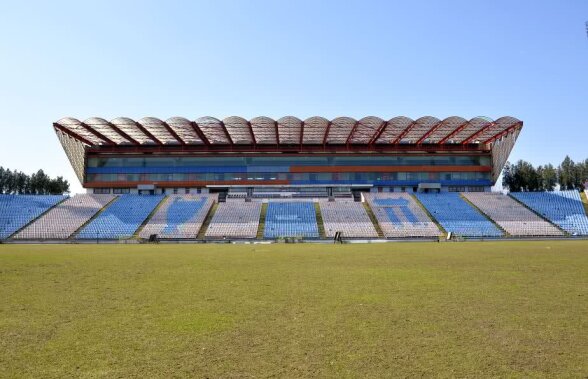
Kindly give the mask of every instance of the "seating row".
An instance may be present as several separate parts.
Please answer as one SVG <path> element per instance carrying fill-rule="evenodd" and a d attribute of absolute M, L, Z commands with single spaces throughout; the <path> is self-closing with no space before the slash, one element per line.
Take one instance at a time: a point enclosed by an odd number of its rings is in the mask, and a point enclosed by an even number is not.
<path fill-rule="evenodd" d="M 14 238 L 19 239 L 67 239 L 77 230 L 88 221 L 105 206 L 116 197 L 113 195 L 78 194 L 60 203 L 18 233 Z"/>
<path fill-rule="evenodd" d="M 588 219 L 578 191 L 570 190 L 568 191 L 538 192 L 527 192 L 511 193 L 512 196 L 533 210 L 569 233 L 573 235 L 588 235 Z"/>
<path fill-rule="evenodd" d="M 130 238 L 146 219 L 155 208 L 163 199 L 163 195 L 142 196 L 134 195 L 121 195 L 115 201 L 79 232 L 75 237 L 78 239 L 115 239 Z"/>
<path fill-rule="evenodd" d="M 8 195 L 2 194 L 0 197 L 0 239 L 5 239 L 9 237 L 20 229 L 63 200 L 67 199 L 67 197 L 58 195 Z"/>
<path fill-rule="evenodd" d="M 206 232 L 204 237 L 213 238 L 255 238 L 259 227 L 259 221 L 261 212 L 262 204 L 257 202 L 230 201 L 232 202 L 219 203 Z"/>
<path fill-rule="evenodd" d="M 406 193 L 380 193 L 376 194 L 368 193 L 363 195 L 371 208 L 385 237 L 390 238 L 436 237 L 441 236 L 441 231 L 420 207 L 411 195 Z"/>
<path fill-rule="evenodd" d="M 392 238 L 437 237 L 442 233 L 423 208 L 448 232 L 467 237 L 501 237 L 504 231 L 513 236 L 563 236 L 562 229 L 573 235 L 588 235 L 588 219 L 578 191 L 556 191 L 552 192 L 514 193 L 509 196 L 498 193 L 442 193 L 434 194 L 420 193 L 413 195 L 405 193 L 368 193 L 362 194 L 372 210 L 385 237 Z M 155 233 L 162 238 L 196 238 L 215 200 L 214 195 L 172 195 L 168 196 L 108 195 L 83 194 L 69 198 L 60 196 L 0 195 L 0 239 L 63 239 L 72 238 L 87 239 L 116 239 L 132 237 L 141 225 L 146 222 L 139 235 L 146 238 Z M 316 202 L 287 199 L 268 199 L 263 238 L 292 237 L 319 238 L 315 204 L 319 207 L 327 237 L 331 237 L 341 231 L 344 237 L 377 238 L 377 232 L 363 204 L 350 201 L 330 201 L 318 198 Z M 262 202 L 230 199 L 219 205 L 204 236 L 211 238 L 256 238 L 259 227 Z"/>
<path fill-rule="evenodd" d="M 350 202 L 321 202 L 319 204 L 323 221 L 326 237 L 334 237 L 336 232 L 341 232 L 343 237 L 359 237 L 374 238 L 379 236 L 362 203 Z"/>
<path fill-rule="evenodd" d="M 269 202 L 265 221 L 264 238 L 292 237 L 298 237 L 319 238 L 319 233 L 316 218 L 316 211 L 312 202 Z"/>
<path fill-rule="evenodd" d="M 157 234 L 159 238 L 196 238 L 197 235 L 210 209 L 214 203 L 214 199 L 212 196 L 194 195 L 171 195 L 165 201 L 141 231 L 138 235 L 143 238 L 149 238 L 150 235 Z"/>
<path fill-rule="evenodd" d="M 509 196 L 499 193 L 480 193 L 471 192 L 463 194 L 468 200 L 493 220 L 508 233 L 513 236 L 559 236 L 564 234 L 559 229 L 544 220 L 524 206 L 519 203 Z"/>
<path fill-rule="evenodd" d="M 504 234 L 490 221 L 483 215 L 464 200 L 459 193 L 450 192 L 448 193 L 417 193 L 416 195 L 419 200 L 428 211 L 441 225 L 446 231 L 458 235 L 468 237 L 499 237 Z"/>

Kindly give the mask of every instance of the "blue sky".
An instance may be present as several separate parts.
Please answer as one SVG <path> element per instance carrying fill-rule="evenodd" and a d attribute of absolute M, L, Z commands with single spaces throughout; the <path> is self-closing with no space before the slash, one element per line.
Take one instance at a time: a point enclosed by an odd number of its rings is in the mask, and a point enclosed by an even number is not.
<path fill-rule="evenodd" d="M 507 114 L 522 119 L 526 125 L 509 160 L 526 159 L 536 164 L 559 163 L 567 153 L 575 160 L 588 158 L 588 40 L 584 26 L 588 18 L 588 1 L 241 1 L 136 1 L 0 2 L 0 165 L 31 173 L 41 167 L 52 175 L 64 175 L 78 192 L 80 187 L 50 124 L 65 115 L 83 119 L 94 115 L 105 118 L 154 116 L 159 118 L 239 115 L 248 118 L 265 115 L 276 118 L 289 114 L 302 118 L 318 115 L 330 118 L 343 115 L 358 118 L 369 115 L 390 118 L 401 114 L 414 118 L 426 115 L 442 118 L 453 115 L 469 118 L 481 115 L 496 118 Z"/>

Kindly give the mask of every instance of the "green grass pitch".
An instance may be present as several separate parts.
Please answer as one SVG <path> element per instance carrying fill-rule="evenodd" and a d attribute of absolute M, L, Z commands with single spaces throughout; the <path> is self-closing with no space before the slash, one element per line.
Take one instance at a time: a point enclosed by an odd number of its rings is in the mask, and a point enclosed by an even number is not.
<path fill-rule="evenodd" d="M 434 243 L 402 243 L 351 245 L 280 244 L 273 245 L 0 245 L 0 377 L 161 377 L 473 377 L 588 377 L 588 241 L 534 242 Z"/>

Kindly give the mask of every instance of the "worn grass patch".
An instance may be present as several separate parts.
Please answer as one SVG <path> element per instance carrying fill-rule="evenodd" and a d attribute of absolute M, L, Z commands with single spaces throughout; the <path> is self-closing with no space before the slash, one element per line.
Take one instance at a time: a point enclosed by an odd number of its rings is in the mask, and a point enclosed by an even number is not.
<path fill-rule="evenodd" d="M 588 241 L 563 241 L 557 242 L 415 243 L 356 245 L 38 245 L 0 245 L 0 377 L 392 377 L 424 376 L 463 377 L 587 377 L 588 369 Z"/>

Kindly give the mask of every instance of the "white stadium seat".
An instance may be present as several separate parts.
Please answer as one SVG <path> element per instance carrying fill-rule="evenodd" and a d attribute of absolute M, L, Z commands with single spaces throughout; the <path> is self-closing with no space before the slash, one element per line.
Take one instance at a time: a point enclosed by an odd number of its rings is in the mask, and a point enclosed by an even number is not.
<path fill-rule="evenodd" d="M 205 234 L 205 237 L 214 238 L 221 238 L 225 237 L 238 238 L 255 238 L 257 234 L 262 204 L 258 202 L 231 201 L 219 204 Z"/>
<path fill-rule="evenodd" d="M 34 222 L 18 233 L 15 237 L 17 239 L 67 239 L 78 229 L 89 220 L 105 206 L 116 197 L 113 195 L 103 195 L 81 194 L 73 197 L 59 204 Z"/>

